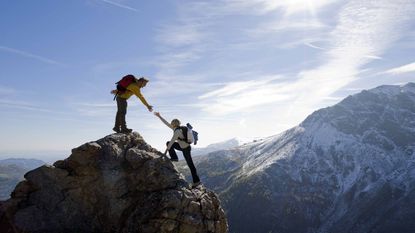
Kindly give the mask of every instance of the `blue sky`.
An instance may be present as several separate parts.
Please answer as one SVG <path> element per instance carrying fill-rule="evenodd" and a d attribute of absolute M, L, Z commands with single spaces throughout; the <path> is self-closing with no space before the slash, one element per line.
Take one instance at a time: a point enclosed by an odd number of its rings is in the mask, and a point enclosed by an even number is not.
<path fill-rule="evenodd" d="M 309 114 L 322 107 L 332 105 L 348 95 L 384 84 L 402 84 L 415 80 L 415 0 L 358 0 L 354 1 L 318 0 L 236 0 L 198 1 L 64 0 L 14 1 L 0 0 L 0 128 L 0 154 L 48 151 L 67 151 L 85 142 L 98 139 L 112 132 L 116 107 L 109 92 L 123 75 L 130 73 L 150 78 L 150 83 L 142 91 L 149 103 L 167 119 L 177 118 L 192 123 L 199 133 L 201 146 L 235 137 L 250 138 L 274 135 L 298 124 Z M 134 97 L 129 100 L 127 119 L 128 126 L 139 132 L 154 147 L 163 150 L 165 141 L 170 138 L 171 132 Z"/>

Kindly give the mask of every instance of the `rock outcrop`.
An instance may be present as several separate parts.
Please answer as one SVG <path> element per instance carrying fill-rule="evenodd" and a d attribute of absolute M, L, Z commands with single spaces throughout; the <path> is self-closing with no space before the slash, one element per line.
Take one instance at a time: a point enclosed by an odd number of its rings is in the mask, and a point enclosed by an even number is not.
<path fill-rule="evenodd" d="M 29 172 L 25 175 L 26 180 L 19 183 L 12 194 L 12 198 L 1 204 L 0 211 L 0 228 L 2 233 L 15 233 L 28 232 L 32 233 L 75 232 L 112 232 L 129 233 L 138 232 L 142 233 L 153 232 L 195 233 L 214 232 L 218 233 L 227 232 L 227 220 L 216 195 L 202 186 L 191 190 L 188 184 L 177 171 L 172 163 L 158 151 L 148 145 L 138 133 L 131 134 L 113 134 L 94 142 L 90 142 L 72 150 L 70 157 L 63 161 L 58 161 L 52 166 L 43 166 Z"/>

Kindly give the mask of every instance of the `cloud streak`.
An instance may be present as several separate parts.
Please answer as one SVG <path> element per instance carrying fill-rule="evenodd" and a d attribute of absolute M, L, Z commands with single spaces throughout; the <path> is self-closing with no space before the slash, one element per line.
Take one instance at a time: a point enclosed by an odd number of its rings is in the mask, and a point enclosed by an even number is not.
<path fill-rule="evenodd" d="M 34 111 L 51 113 L 55 113 L 55 111 L 37 106 L 33 104 L 27 102 L 14 100 L 0 99 L 0 107 L 3 107 L 17 109 Z"/>
<path fill-rule="evenodd" d="M 101 1 L 110 5 L 118 7 L 124 9 L 136 12 L 139 12 L 139 10 L 135 8 L 122 4 L 112 1 L 108 0 L 101 0 Z"/>
<path fill-rule="evenodd" d="M 8 47 L 4 46 L 0 46 L 0 51 L 2 51 L 15 54 L 28 58 L 34 59 L 48 64 L 57 65 L 63 65 L 63 64 L 57 61 L 41 56 L 37 55 L 24 51 Z"/>
<path fill-rule="evenodd" d="M 320 47 L 308 42 L 304 42 L 304 46 L 305 45 L 311 48 L 322 50 L 327 50 L 324 48 Z"/>
<path fill-rule="evenodd" d="M 8 87 L 2 86 L 0 86 L 0 96 L 3 95 L 11 95 L 16 93 L 16 90 Z"/>
<path fill-rule="evenodd" d="M 221 115 L 250 109 L 251 112 L 253 107 L 258 106 L 274 102 L 285 101 L 293 97 L 293 93 L 283 92 L 274 91 L 283 88 L 283 84 L 274 82 L 281 77 L 270 78 L 264 78 L 242 82 L 232 82 L 217 90 L 205 94 L 199 97 L 200 100 L 207 100 L 206 104 L 202 105 L 204 111 L 206 111 L 213 115 Z"/>
<path fill-rule="evenodd" d="M 415 72 L 415 62 L 413 63 L 407 64 L 402 66 L 391 69 L 388 70 L 383 73 L 389 74 L 393 74 L 396 75 L 405 73 L 414 72 Z"/>

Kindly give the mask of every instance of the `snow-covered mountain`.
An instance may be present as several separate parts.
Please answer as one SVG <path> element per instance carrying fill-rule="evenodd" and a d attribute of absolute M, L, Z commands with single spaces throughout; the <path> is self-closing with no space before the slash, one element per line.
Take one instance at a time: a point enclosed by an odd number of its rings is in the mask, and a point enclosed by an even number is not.
<path fill-rule="evenodd" d="M 192 148 L 192 155 L 195 156 L 201 155 L 205 155 L 212 152 L 222 150 L 230 149 L 235 147 L 240 146 L 252 140 L 245 139 L 239 138 L 234 138 L 221 142 L 211 144 L 205 147 L 200 148 L 194 147 L 196 148 Z"/>
<path fill-rule="evenodd" d="M 300 125 L 278 135 L 232 149 L 214 152 L 196 159 L 196 166 L 204 183 L 217 191 L 225 206 L 230 226 L 230 232 L 246 233 L 265 232 L 317 232 L 322 233 L 365 232 L 414 232 L 415 224 L 415 83 L 410 83 L 403 86 L 381 86 L 346 98 L 336 105 L 316 111 L 304 120 Z"/>

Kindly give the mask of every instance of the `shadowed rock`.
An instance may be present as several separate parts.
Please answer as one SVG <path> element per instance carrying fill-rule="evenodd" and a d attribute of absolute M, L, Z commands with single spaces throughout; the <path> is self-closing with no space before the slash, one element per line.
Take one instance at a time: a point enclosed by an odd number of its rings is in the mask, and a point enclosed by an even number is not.
<path fill-rule="evenodd" d="M 15 233 L 26 232 L 35 233 L 60 232 L 118 232 L 123 233 L 138 232 L 142 233 L 158 232 L 191 233 L 202 232 L 227 232 L 227 224 L 225 215 L 215 194 L 202 187 L 195 189 L 189 189 L 188 184 L 177 171 L 171 162 L 159 152 L 147 144 L 137 132 L 130 134 L 113 134 L 94 142 L 90 142 L 72 150 L 70 157 L 65 160 L 55 162 L 54 166 L 43 166 L 29 172 L 25 175 L 26 180 L 19 183 L 12 194 L 12 198 L 1 204 L 0 213 L 0 228 L 2 233 Z"/>

